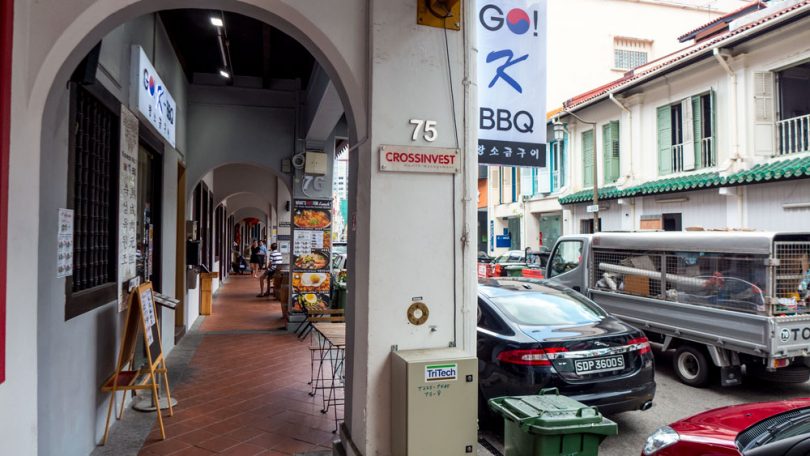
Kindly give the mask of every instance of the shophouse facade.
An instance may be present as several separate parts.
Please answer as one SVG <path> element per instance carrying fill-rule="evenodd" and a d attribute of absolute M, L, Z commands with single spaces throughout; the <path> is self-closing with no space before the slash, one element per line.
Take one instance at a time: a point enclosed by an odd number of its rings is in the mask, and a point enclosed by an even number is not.
<path fill-rule="evenodd" d="M 347 454 L 391 454 L 390 347 L 402 349 L 457 347 L 475 356 L 475 253 L 466 241 L 475 220 L 476 163 L 474 145 L 475 96 L 463 81 L 474 81 L 474 3 L 465 0 L 456 31 L 417 24 L 417 2 L 350 0 L 330 3 L 317 0 L 53 0 L 39 2 L 2 0 L 0 163 L 0 196 L 8 204 L 7 218 L 0 203 L 0 262 L 6 269 L 0 282 L 0 317 L 6 316 L 0 341 L 0 454 L 21 455 L 89 454 L 102 439 L 108 395 L 99 388 L 114 368 L 123 318 L 120 305 L 123 279 L 152 280 L 156 290 L 182 301 L 178 312 L 163 311 L 160 320 L 165 353 L 171 353 L 175 338 L 190 330 L 200 315 L 198 272 L 205 269 L 227 275 L 234 247 L 241 251 L 252 238 L 290 238 L 291 204 L 306 191 L 295 157 L 310 150 L 334 158 L 337 145 L 348 143 L 349 303 L 347 314 L 346 407 L 340 434 Z M 287 52 L 294 42 L 313 59 L 312 73 L 301 79 L 242 79 L 236 66 L 228 84 L 217 74 L 191 74 L 180 60 L 169 17 L 202 8 L 221 14 L 220 19 L 259 22 L 290 39 L 272 51 Z M 441 174 L 382 172 L 378 152 L 382 144 L 459 149 L 460 172 Z M 414 138 L 409 118 L 432 119 L 441 133 L 435 143 Z M 410 325 L 406 310 L 416 295 L 430 307 L 430 325 Z M 68 251 L 82 257 L 71 263 L 57 263 L 60 230 L 71 232 L 78 247 Z M 142 88 L 164 110 L 156 121 L 135 95 Z M 131 255 L 123 257 L 119 241 L 131 229 Z M 73 209 L 74 230 L 58 220 Z M 124 228 L 118 209 L 131 208 Z M 213 26 L 205 12 L 199 30 Z M 136 272 L 121 277 L 124 262 Z M 320 191 L 332 193 L 330 178 Z M 208 51 L 218 57 L 221 51 L 214 45 Z M 118 187 L 133 178 L 126 192 Z"/>
<path fill-rule="evenodd" d="M 696 27 L 748 4 L 740 1 L 703 2 L 650 2 L 585 0 L 574 2 L 549 2 L 548 94 L 547 111 L 555 113 L 564 101 L 579 93 L 620 77 L 634 67 L 667 55 L 683 46 L 675 38 L 683 33 L 683 28 Z M 569 140 L 553 141 L 553 133 L 550 129 L 545 168 L 490 167 L 481 171 L 488 188 L 488 206 L 479 210 L 480 249 L 494 256 L 510 249 L 537 248 L 541 245 L 550 246 L 563 232 L 563 210 L 556 197 L 572 191 L 571 172 L 576 163 L 569 152 Z M 588 39 L 576 39 L 586 29 Z M 501 248 L 496 244 L 501 235 Z"/>
<path fill-rule="evenodd" d="M 563 224 L 565 233 L 580 233 L 592 231 L 592 215 L 585 210 L 592 202 L 591 158 L 596 134 L 599 191 L 599 215 L 602 231 L 713 229 L 740 229 L 805 231 L 810 229 L 810 180 L 810 148 L 808 141 L 810 78 L 810 53 L 804 45 L 810 37 L 810 1 L 783 1 L 773 2 L 724 21 L 708 24 L 682 36 L 690 45 L 682 51 L 634 70 L 622 79 L 567 101 L 566 108 L 596 125 L 596 129 L 562 113 L 554 120 L 565 124 L 573 163 L 570 189 L 558 199 L 563 208 Z"/>

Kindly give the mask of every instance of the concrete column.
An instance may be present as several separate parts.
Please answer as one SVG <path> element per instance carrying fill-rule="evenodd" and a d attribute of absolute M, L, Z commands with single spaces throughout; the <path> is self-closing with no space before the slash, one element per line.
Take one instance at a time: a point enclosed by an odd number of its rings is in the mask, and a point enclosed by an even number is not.
<path fill-rule="evenodd" d="M 447 31 L 450 66 L 446 55 L 444 30 L 420 26 L 416 23 L 416 2 L 381 0 L 371 3 L 369 36 L 371 75 L 371 136 L 351 153 L 350 240 L 355 248 L 350 267 L 350 330 L 348 343 L 353 345 L 349 367 L 347 423 L 352 441 L 363 455 L 391 455 L 390 353 L 393 349 L 439 348 L 457 345 L 474 354 L 475 330 L 474 294 L 476 247 L 472 239 L 476 213 L 472 196 L 476 193 L 477 164 L 475 147 L 468 147 L 467 117 L 465 113 L 465 49 L 462 32 Z M 462 148 L 463 172 L 458 174 L 395 173 L 379 171 L 379 149 L 382 144 Z M 436 141 L 412 140 L 413 128 L 408 122 L 412 118 L 437 121 L 438 136 Z M 429 306 L 430 317 L 426 324 L 417 327 L 408 323 L 405 312 L 415 298 Z M 451 86 L 455 96 L 455 110 L 452 109 Z M 460 240 L 465 237 L 471 241 L 464 246 Z M 471 19 L 463 27 L 473 27 Z"/>

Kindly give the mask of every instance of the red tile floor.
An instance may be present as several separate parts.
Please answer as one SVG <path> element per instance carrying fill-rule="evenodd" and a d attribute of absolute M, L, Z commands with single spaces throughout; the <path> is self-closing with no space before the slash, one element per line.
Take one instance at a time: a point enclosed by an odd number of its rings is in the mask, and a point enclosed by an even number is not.
<path fill-rule="evenodd" d="M 164 417 L 167 439 L 161 441 L 157 423 L 143 445 L 139 455 L 199 455 L 216 454 L 239 455 L 291 455 L 329 449 L 334 438 L 332 412 L 321 414 L 321 396 L 309 397 L 310 361 L 308 341 L 299 341 L 294 334 L 255 331 L 280 328 L 282 324 L 279 302 L 257 297 L 259 284 L 249 276 L 232 276 L 215 298 L 212 316 L 206 317 L 201 327 L 203 338 L 194 355 L 182 383 L 172 385 L 172 394 L 179 402 L 173 417 Z"/>

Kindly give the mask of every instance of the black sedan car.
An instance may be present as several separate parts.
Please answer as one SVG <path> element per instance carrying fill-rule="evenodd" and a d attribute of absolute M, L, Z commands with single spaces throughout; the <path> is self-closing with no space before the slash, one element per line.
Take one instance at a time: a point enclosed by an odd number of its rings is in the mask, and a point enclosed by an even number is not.
<path fill-rule="evenodd" d="M 485 419 L 489 412 L 485 402 L 494 397 L 538 394 L 541 388 L 556 387 L 563 394 L 591 406 L 597 406 L 602 413 L 609 414 L 632 410 L 645 410 L 651 407 L 655 391 L 654 361 L 649 342 L 641 331 L 609 315 L 596 304 L 573 290 L 545 281 L 521 278 L 484 279 L 479 285 L 477 344 L 480 397 L 479 416 Z"/>

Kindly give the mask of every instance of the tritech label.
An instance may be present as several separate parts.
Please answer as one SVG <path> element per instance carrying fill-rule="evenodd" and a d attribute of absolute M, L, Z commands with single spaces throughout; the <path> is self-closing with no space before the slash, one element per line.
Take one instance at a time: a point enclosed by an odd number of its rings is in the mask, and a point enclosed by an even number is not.
<path fill-rule="evenodd" d="M 458 368 L 456 362 L 451 364 L 431 365 L 425 366 L 425 382 L 448 381 L 456 381 L 458 374 Z"/>

